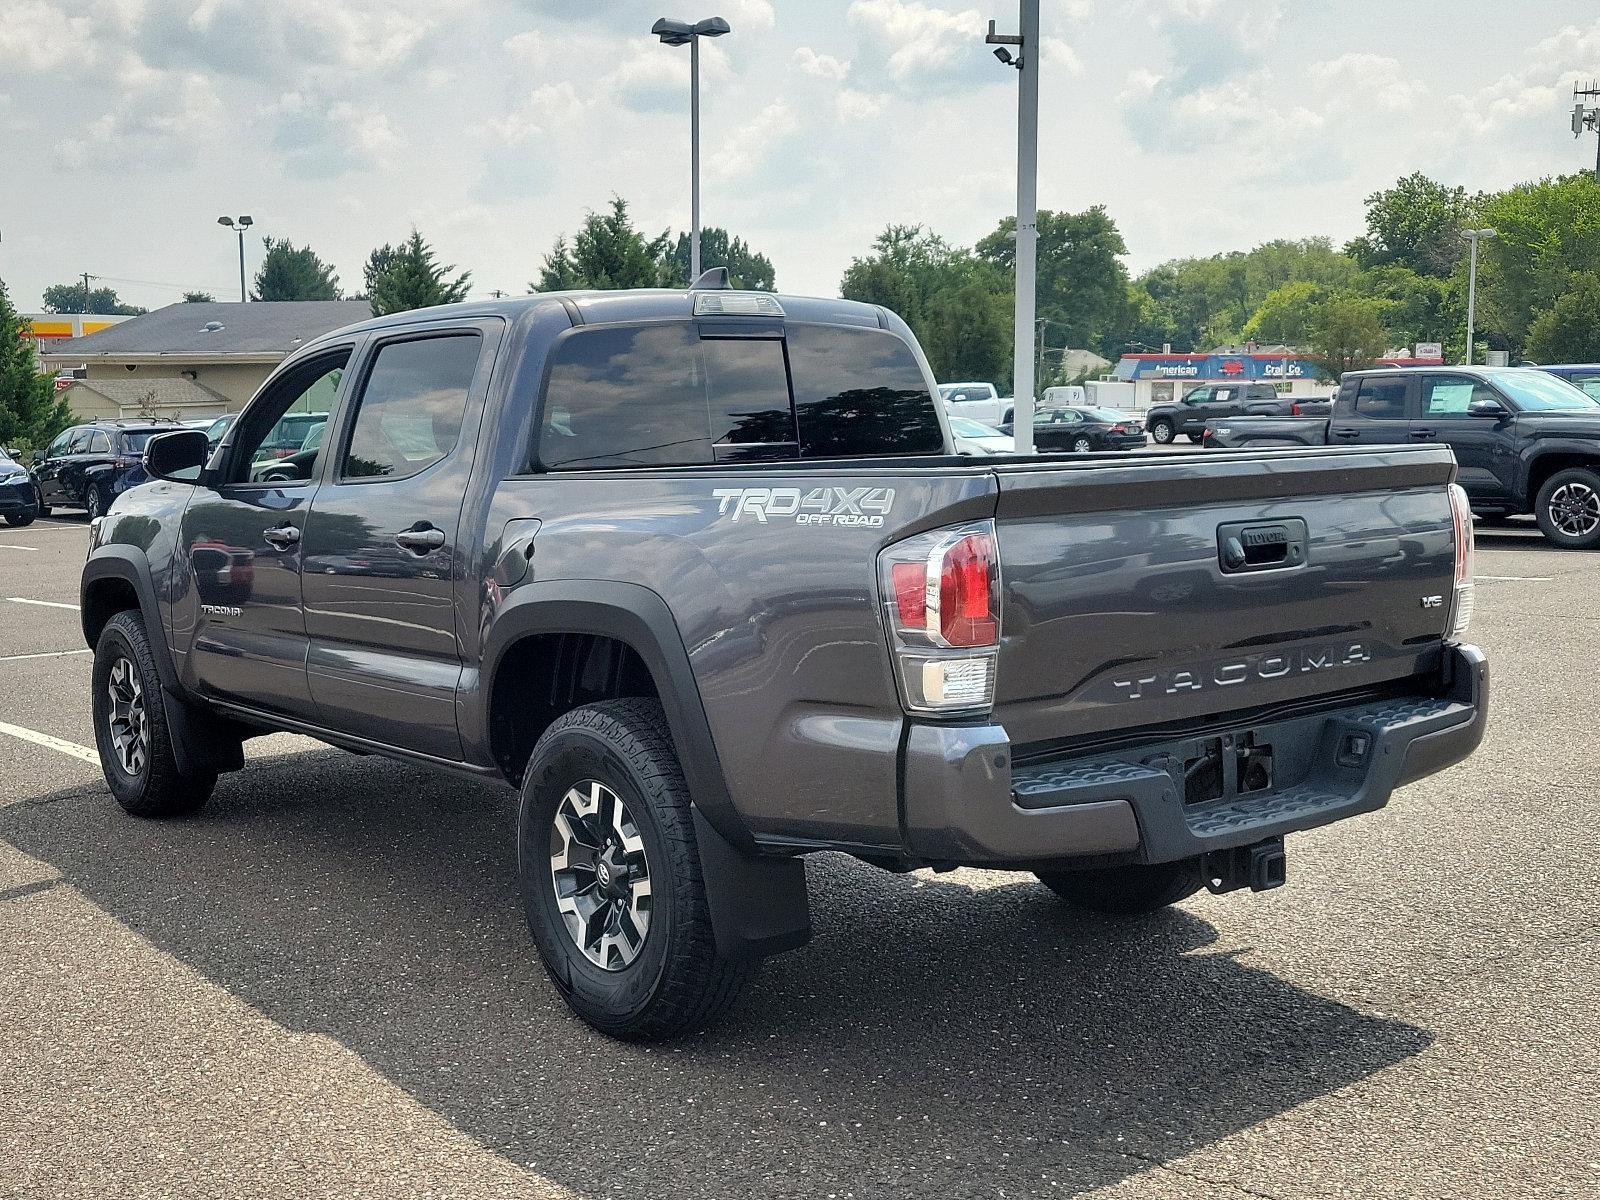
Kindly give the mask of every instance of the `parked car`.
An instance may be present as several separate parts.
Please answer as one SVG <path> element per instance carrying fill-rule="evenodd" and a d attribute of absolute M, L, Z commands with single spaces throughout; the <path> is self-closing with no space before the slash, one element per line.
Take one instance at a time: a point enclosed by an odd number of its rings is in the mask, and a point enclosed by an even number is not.
<path fill-rule="evenodd" d="M 1015 453 L 1015 443 L 1011 436 L 983 423 L 963 417 L 950 416 L 949 425 L 957 454 L 977 456 L 1009 455 Z"/>
<path fill-rule="evenodd" d="M 325 419 L 312 425 L 306 433 L 299 449 L 293 454 L 280 458 L 270 458 L 256 463 L 252 470 L 252 478 L 260 482 L 280 482 L 310 478 L 323 440 L 326 424 Z"/>
<path fill-rule="evenodd" d="M 57 436 L 32 464 L 39 491 L 39 514 L 47 517 L 56 506 L 84 508 L 91 519 L 103 514 L 119 494 L 147 479 L 140 461 L 146 444 L 154 435 L 182 428 L 177 422 L 127 419 L 97 421 L 73 426 Z"/>
<path fill-rule="evenodd" d="M 1141 448 L 1147 444 L 1147 438 L 1136 417 L 1115 410 L 1094 408 L 1037 409 L 1034 421 L 1034 447 L 1040 451 L 1069 451 L 1074 453 Z M 1011 422 L 1001 426 L 1002 433 L 1012 434 L 1014 427 Z"/>
<path fill-rule="evenodd" d="M 39 514 L 40 502 L 37 483 L 17 452 L 9 448 L 0 448 L 0 514 L 10 526 L 25 526 L 32 523 Z"/>
<path fill-rule="evenodd" d="M 1103 912 L 1152 913 L 1203 888 L 1268 890 L 1285 883 L 1284 836 L 1383 807 L 1395 788 L 1460 761 L 1483 737 L 1487 682 L 1483 655 L 1461 642 L 1471 610 L 1471 525 L 1446 447 L 1406 446 L 1357 455 L 1148 456 L 1131 484 L 1123 461 L 957 456 L 928 365 L 905 323 L 879 306 L 708 287 L 533 296 L 383 316 L 308 342 L 273 371 L 215 456 L 197 431 L 170 432 L 149 445 L 151 483 L 124 496 L 91 535 L 79 599 L 92 666 L 93 733 L 112 796 L 132 815 L 193 813 L 223 772 L 243 768 L 242 740 L 276 729 L 520 789 L 515 836 L 522 907 L 553 986 L 580 1017 L 615 1037 L 662 1037 L 699 1029 L 729 1006 L 758 960 L 809 938 L 804 854 L 832 849 L 891 870 L 972 865 L 1031 871 L 1066 902 Z M 249 476 L 278 418 L 337 371 L 327 437 L 310 478 L 263 491 Z M 1027 987 L 1026 963 L 1007 962 L 1007 987 Z"/>
<path fill-rule="evenodd" d="M 303 450 L 308 435 L 315 426 L 325 425 L 328 417 L 327 412 L 309 413 L 285 413 L 256 450 L 258 459 L 277 459 L 286 458 Z"/>
<path fill-rule="evenodd" d="M 1488 520 L 1532 512 L 1546 538 L 1557 546 L 1580 549 L 1600 548 L 1600 401 L 1543 369 L 1455 367 L 1436 370 L 1412 368 L 1345 373 L 1330 419 L 1285 417 L 1218 420 L 1207 425 L 1207 445 L 1218 448 L 1350 444 L 1444 443 L 1451 448 L 1459 465 L 1459 479 L 1476 513 Z"/>
<path fill-rule="evenodd" d="M 1542 366 L 1538 368 L 1578 387 L 1593 399 L 1600 401 L 1600 364 L 1564 364 L 1558 365 Z"/>
<path fill-rule="evenodd" d="M 212 420 L 206 428 L 208 443 L 213 449 L 218 445 L 235 418 L 235 414 L 225 414 Z"/>
<path fill-rule="evenodd" d="M 994 384 L 981 382 L 963 382 L 938 385 L 939 394 L 953 415 L 970 418 L 996 427 L 1007 414 Z"/>
<path fill-rule="evenodd" d="M 1208 384 L 1193 388 L 1177 402 L 1153 405 L 1146 413 L 1145 426 L 1154 440 L 1163 444 L 1172 443 L 1180 433 L 1197 443 L 1201 441 L 1207 421 L 1242 415 L 1326 415 L 1328 402 L 1309 399 L 1293 399 L 1277 392 L 1271 383 L 1240 383 Z"/>

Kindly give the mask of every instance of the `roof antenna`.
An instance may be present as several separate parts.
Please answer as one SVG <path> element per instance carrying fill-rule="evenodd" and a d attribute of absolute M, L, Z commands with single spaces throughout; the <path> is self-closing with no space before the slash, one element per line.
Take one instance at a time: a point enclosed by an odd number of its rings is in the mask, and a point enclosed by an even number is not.
<path fill-rule="evenodd" d="M 730 288 L 730 284 L 728 268 L 723 265 L 705 270 L 691 286 L 690 290 L 726 290 Z"/>

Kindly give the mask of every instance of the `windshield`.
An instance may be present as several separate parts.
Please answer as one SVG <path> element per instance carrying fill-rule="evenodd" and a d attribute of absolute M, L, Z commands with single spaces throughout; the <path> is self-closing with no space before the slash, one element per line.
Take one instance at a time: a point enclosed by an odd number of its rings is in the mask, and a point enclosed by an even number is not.
<path fill-rule="evenodd" d="M 1592 410 L 1600 407 L 1600 403 L 1572 384 L 1541 371 L 1530 369 L 1514 368 L 1501 371 L 1487 372 L 1487 376 L 1513 400 L 1522 411 L 1562 410 Z"/>
<path fill-rule="evenodd" d="M 952 432 L 957 436 L 965 438 L 989 438 L 1004 436 L 995 429 L 971 419 L 951 416 L 949 419 Z"/>

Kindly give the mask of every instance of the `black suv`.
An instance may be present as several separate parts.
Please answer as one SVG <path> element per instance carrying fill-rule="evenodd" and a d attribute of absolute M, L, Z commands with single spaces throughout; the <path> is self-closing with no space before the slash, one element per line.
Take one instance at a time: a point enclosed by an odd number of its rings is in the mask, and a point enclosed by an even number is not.
<path fill-rule="evenodd" d="M 84 508 L 92 519 L 104 513 L 118 494 L 147 480 L 141 464 L 144 447 L 152 436 L 182 428 L 177 422 L 161 420 L 101 420 L 74 426 L 60 433 L 34 461 L 33 470 L 39 493 L 39 515 L 48 516 L 54 506 L 70 506 Z"/>
<path fill-rule="evenodd" d="M 0 515 L 11 526 L 27 526 L 38 516 L 39 505 L 37 487 L 30 473 L 20 461 L 16 452 L 8 448 L 0 448 Z"/>

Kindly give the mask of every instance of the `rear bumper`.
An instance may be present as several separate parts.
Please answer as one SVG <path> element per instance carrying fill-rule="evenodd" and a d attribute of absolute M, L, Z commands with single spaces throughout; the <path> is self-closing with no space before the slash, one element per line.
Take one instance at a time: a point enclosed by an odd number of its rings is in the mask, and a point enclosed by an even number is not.
<path fill-rule="evenodd" d="M 1467 757 L 1482 741 L 1487 714 L 1488 666 L 1477 647 L 1448 648 L 1440 695 L 1408 696 L 1235 729 L 1218 736 L 1175 740 L 1011 769 L 1011 745 L 1002 727 L 912 725 L 905 744 L 903 807 L 907 852 L 927 861 L 1020 866 L 1109 857 L 1137 863 L 1173 861 L 1320 826 L 1385 806 L 1395 788 L 1433 774 Z M 1245 737 L 1272 748 L 1272 786 L 1241 793 L 1234 768 L 1223 796 L 1186 804 L 1184 768 L 1216 743 L 1229 761 Z"/>

